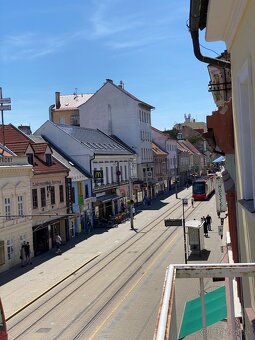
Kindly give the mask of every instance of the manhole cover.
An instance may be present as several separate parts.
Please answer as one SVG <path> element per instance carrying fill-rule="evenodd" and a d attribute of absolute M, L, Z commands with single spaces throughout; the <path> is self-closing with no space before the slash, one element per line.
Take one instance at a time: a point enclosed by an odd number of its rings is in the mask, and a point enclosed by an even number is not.
<path fill-rule="evenodd" d="M 37 333 L 46 333 L 50 332 L 51 328 L 39 328 L 41 329 L 37 330 Z"/>

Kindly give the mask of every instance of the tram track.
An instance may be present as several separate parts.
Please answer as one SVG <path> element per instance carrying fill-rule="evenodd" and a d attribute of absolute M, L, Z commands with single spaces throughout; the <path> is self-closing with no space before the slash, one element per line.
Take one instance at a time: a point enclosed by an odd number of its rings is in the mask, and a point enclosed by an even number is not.
<path fill-rule="evenodd" d="M 152 231 L 166 218 L 181 206 L 180 202 L 178 202 L 143 227 L 139 229 L 139 232 L 135 234 L 104 256 L 104 258 L 96 260 L 91 267 L 80 271 L 72 278 L 71 287 L 69 281 L 66 284 L 62 283 L 60 291 L 56 291 L 53 297 L 51 296 L 37 306 L 36 310 L 42 310 L 41 315 L 27 324 L 27 327 L 22 327 L 23 331 L 19 334 L 17 338 L 20 338 L 35 326 L 35 324 L 47 317 L 57 309 L 72 299 L 73 295 L 76 294 L 87 285 L 98 275 L 102 275 L 102 271 L 107 272 L 109 267 L 127 251 L 131 247 L 135 245 L 144 238 Z M 82 310 L 75 318 L 81 318 L 84 314 L 88 315 L 92 309 L 104 295 L 107 295 L 108 290 L 115 285 L 117 286 L 116 291 L 97 311 L 78 334 L 83 334 L 85 330 L 89 327 L 104 310 L 128 284 L 129 281 L 141 270 L 141 266 L 133 270 L 133 274 L 129 277 L 125 279 L 122 285 L 118 287 L 117 283 L 130 267 L 128 264 L 119 274 L 119 275 L 106 286 L 99 295 L 94 298 L 88 306 Z M 135 258 L 133 258 L 133 266 L 144 256 L 143 263 L 145 264 L 165 242 L 175 234 L 177 228 L 173 228 L 169 233 L 169 229 L 165 229 L 149 246 Z M 22 324 L 30 318 L 33 311 L 17 322 L 13 324 L 9 331 L 16 329 Z M 56 338 L 61 338 L 65 331 L 72 326 L 75 320 L 71 320 Z M 197 204 L 196 208 L 192 208 L 190 212 L 186 212 L 186 216 L 190 216 L 188 215 L 200 206 Z M 82 283 L 78 282 L 87 275 L 88 276 Z M 155 251 L 148 252 L 153 246 Z M 77 335 L 77 340 L 80 335 Z"/>

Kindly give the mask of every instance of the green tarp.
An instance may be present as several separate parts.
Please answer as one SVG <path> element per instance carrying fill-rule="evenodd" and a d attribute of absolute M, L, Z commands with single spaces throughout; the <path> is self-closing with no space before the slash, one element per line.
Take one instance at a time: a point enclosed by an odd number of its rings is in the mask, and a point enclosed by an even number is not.
<path fill-rule="evenodd" d="M 205 295 L 206 322 L 206 325 L 209 326 L 222 320 L 227 317 L 226 298 L 225 288 L 224 286 L 206 294 Z M 203 328 L 202 321 L 201 297 L 191 300 L 186 303 L 181 325 L 178 339 L 182 339 L 187 336 L 200 330 Z"/>

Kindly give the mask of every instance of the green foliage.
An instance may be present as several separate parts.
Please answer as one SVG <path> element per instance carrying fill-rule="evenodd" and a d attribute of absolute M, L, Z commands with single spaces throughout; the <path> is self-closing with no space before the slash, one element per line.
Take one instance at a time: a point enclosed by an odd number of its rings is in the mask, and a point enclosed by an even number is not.
<path fill-rule="evenodd" d="M 169 130 L 165 130 L 164 133 L 166 133 L 170 135 L 170 137 L 175 138 L 173 139 L 177 139 L 178 130 L 174 128 L 175 129 Z"/>
<path fill-rule="evenodd" d="M 194 145 L 195 144 L 202 141 L 203 140 L 202 136 L 192 136 L 188 138 L 188 141 L 192 144 Z"/>

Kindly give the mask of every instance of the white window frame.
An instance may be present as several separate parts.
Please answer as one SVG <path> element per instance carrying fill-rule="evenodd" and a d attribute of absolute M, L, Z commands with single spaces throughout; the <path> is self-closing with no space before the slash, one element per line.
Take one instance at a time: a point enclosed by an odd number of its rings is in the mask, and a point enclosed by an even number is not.
<path fill-rule="evenodd" d="M 8 260 L 12 260 L 14 257 L 14 243 L 12 239 L 8 239 L 10 240 L 6 240 L 6 244 L 7 256 Z"/>
<path fill-rule="evenodd" d="M 24 216 L 24 200 L 22 195 L 18 195 L 17 198 L 17 204 L 18 216 Z"/>
<path fill-rule="evenodd" d="M 237 112 L 239 129 L 238 134 L 239 134 L 240 156 L 240 167 L 242 184 L 241 191 L 241 198 L 248 200 L 253 199 L 255 203 L 255 170 L 253 165 L 255 160 L 254 153 L 252 149 L 255 144 L 255 138 L 253 129 L 254 123 L 253 93 L 252 78 L 252 67 L 250 58 L 248 58 L 241 68 L 239 73 L 237 77 L 237 95 L 239 106 L 238 104 Z"/>
<path fill-rule="evenodd" d="M 5 218 L 6 220 L 10 220 L 11 218 L 11 198 L 9 197 L 5 197 L 4 200 L 4 206 Z"/>

